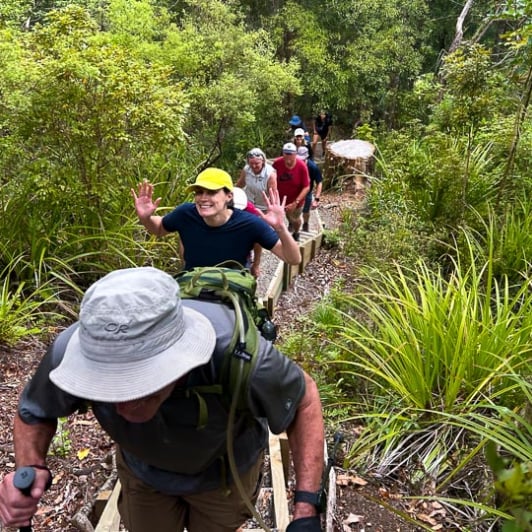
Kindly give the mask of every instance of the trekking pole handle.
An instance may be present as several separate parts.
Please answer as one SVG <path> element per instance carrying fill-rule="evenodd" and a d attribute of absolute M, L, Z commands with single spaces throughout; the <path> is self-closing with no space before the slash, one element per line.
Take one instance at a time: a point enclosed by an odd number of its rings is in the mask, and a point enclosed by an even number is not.
<path fill-rule="evenodd" d="M 32 486 L 35 480 L 35 471 L 33 467 L 29 466 L 17 468 L 13 481 L 13 485 L 22 493 L 26 496 L 30 496 Z M 32 526 L 30 520 L 30 524 L 19 528 L 19 532 L 32 532 Z"/>

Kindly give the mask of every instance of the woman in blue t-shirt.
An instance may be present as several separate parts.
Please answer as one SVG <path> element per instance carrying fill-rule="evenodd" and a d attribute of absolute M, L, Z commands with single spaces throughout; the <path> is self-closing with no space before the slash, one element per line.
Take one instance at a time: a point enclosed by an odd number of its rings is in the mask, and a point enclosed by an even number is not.
<path fill-rule="evenodd" d="M 301 257 L 298 245 L 291 236 L 284 222 L 285 213 L 276 190 L 270 190 L 269 198 L 265 198 L 268 211 L 257 216 L 241 210 L 232 208 L 233 186 L 231 176 L 223 170 L 215 168 L 207 168 L 198 175 L 194 183 L 188 187 L 194 194 L 194 203 L 183 203 L 163 217 L 154 214 L 162 198 L 153 199 L 153 185 L 146 180 L 139 184 L 137 191 L 131 189 L 136 211 L 140 221 L 149 233 L 160 237 L 172 232 L 178 232 L 184 249 L 184 268 L 189 269 L 200 266 L 214 266 L 227 261 L 233 261 L 245 266 L 248 257 L 255 244 L 259 244 L 289 264 L 299 264 Z"/>

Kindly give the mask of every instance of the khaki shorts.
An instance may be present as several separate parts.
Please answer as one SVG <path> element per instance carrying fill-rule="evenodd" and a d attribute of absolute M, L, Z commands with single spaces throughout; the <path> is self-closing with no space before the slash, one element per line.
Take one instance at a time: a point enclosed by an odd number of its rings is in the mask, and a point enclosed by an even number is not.
<path fill-rule="evenodd" d="M 289 222 L 295 222 L 300 221 L 302 213 L 302 207 L 298 208 L 291 211 L 284 211 L 286 212 L 286 216 Z"/>
<path fill-rule="evenodd" d="M 129 532 L 182 532 L 186 526 L 187 532 L 233 532 L 252 516 L 241 498 L 236 486 L 230 485 L 230 494 L 227 494 L 227 489 L 220 489 L 187 496 L 172 496 L 163 494 L 147 485 L 135 477 L 121 456 L 121 452 L 117 448 L 117 469 L 122 488 L 119 496 L 118 507 L 123 523 Z M 256 501 L 262 477 L 263 454 L 254 466 L 240 477 L 244 487 L 252 502 Z"/>

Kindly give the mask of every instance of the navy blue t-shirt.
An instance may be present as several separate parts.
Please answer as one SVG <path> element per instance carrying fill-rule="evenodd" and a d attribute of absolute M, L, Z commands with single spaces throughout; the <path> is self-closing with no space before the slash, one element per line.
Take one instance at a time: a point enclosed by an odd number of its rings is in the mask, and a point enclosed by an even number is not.
<path fill-rule="evenodd" d="M 255 243 L 260 244 L 263 248 L 271 250 L 279 239 L 278 235 L 266 222 L 254 215 L 238 209 L 234 209 L 230 218 L 225 224 L 215 227 L 208 226 L 198 212 L 194 203 L 184 203 L 163 217 L 162 224 L 165 230 L 169 232 L 178 232 L 184 247 L 185 270 L 200 266 L 214 266 L 226 261 L 236 261 L 242 265 L 246 263 Z"/>

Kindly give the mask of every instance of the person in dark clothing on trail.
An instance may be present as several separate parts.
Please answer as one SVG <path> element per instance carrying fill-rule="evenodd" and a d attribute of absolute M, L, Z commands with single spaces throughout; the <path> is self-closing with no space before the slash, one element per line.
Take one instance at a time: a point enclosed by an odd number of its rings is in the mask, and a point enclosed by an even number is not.
<path fill-rule="evenodd" d="M 299 146 L 297 152 L 297 158 L 306 163 L 309 172 L 310 184 L 310 189 L 306 196 L 302 212 L 303 220 L 302 230 L 305 232 L 309 231 L 310 209 L 316 209 L 319 205 L 320 198 L 323 184 L 323 180 L 321 172 L 317 164 L 310 159 L 308 149 L 306 146 Z"/>
<path fill-rule="evenodd" d="M 332 116 L 324 110 L 320 110 L 320 111 L 314 120 L 314 133 L 313 137 L 312 146 L 313 153 L 315 153 L 317 143 L 321 140 L 322 146 L 322 156 L 325 156 L 327 142 L 333 125 Z"/>
<path fill-rule="evenodd" d="M 184 248 L 184 268 L 188 270 L 200 266 L 214 266 L 227 261 L 234 261 L 244 266 L 256 243 L 289 264 L 299 264 L 301 257 L 298 246 L 294 242 L 284 223 L 284 205 L 279 200 L 279 196 L 276 190 L 270 190 L 269 198 L 265 197 L 267 211 L 256 216 L 238 209 L 232 209 L 233 187 L 231 176 L 223 170 L 216 168 L 207 168 L 198 175 L 195 182 L 188 188 L 194 192 L 195 202 L 182 204 L 163 217 L 154 214 L 162 198 L 153 199 L 153 185 L 146 180 L 139 184 L 137 192 L 130 190 L 135 202 L 135 208 L 140 221 L 149 233 L 162 237 L 172 232 L 178 232 Z"/>

